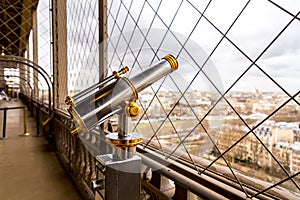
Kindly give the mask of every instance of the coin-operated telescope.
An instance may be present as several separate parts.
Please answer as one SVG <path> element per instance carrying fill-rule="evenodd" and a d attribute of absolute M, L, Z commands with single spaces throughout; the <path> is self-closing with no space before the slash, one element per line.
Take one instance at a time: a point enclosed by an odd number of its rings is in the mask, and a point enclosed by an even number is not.
<path fill-rule="evenodd" d="M 172 72 L 178 68 L 178 61 L 171 55 L 167 55 L 157 63 L 153 65 L 144 71 L 131 78 L 124 77 L 124 73 L 128 72 L 128 66 L 118 71 L 113 72 L 113 74 L 102 81 L 71 97 L 67 97 L 65 102 L 69 106 L 68 110 L 75 120 L 75 129 L 71 131 L 74 134 L 84 134 L 103 122 L 114 114 L 118 114 L 118 132 L 106 134 L 106 138 L 117 147 L 112 154 L 96 155 L 97 166 L 101 171 L 105 173 L 105 180 L 99 180 L 93 181 L 93 186 L 94 190 L 105 189 L 105 199 L 110 200 L 136 199 L 139 195 L 141 182 L 140 178 L 141 158 L 135 154 L 136 147 L 142 140 L 141 134 L 135 133 L 129 133 L 129 119 L 135 117 L 139 114 L 140 110 L 139 106 L 136 102 L 138 99 L 138 93 L 166 75 Z M 131 184 L 123 184 L 128 181 L 129 179 Z"/>
<path fill-rule="evenodd" d="M 73 96 L 73 97 L 68 96 L 65 102 L 69 106 L 68 110 L 75 120 L 76 128 L 71 132 L 74 134 L 81 132 L 87 132 L 105 121 L 106 119 L 115 114 L 119 114 L 119 129 L 118 133 L 112 133 L 105 136 L 114 144 L 121 147 L 129 147 L 134 146 L 142 140 L 140 136 L 128 133 L 128 124 L 127 119 L 130 118 L 135 117 L 139 114 L 140 108 L 136 102 L 138 99 L 138 93 L 152 84 L 164 76 L 172 72 L 178 68 L 178 63 L 175 57 L 171 55 L 167 55 L 157 63 L 153 65 L 144 71 L 129 79 L 122 75 L 129 71 L 128 66 L 118 71 L 113 72 L 113 74 L 102 81 Z"/>

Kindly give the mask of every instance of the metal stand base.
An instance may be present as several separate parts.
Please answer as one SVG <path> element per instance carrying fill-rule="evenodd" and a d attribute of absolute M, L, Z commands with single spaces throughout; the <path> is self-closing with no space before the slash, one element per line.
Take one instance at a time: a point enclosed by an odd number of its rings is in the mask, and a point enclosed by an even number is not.
<path fill-rule="evenodd" d="M 140 175 L 141 167 L 141 158 L 136 155 L 128 159 L 115 161 L 113 159 L 113 154 L 107 154 L 105 155 L 99 155 L 96 157 L 98 164 L 102 166 L 102 169 L 105 168 L 105 199 L 108 200 L 138 200 L 140 199 L 141 181 Z"/>
<path fill-rule="evenodd" d="M 30 136 L 30 133 L 25 133 L 17 136 L 21 137 L 25 137 Z"/>

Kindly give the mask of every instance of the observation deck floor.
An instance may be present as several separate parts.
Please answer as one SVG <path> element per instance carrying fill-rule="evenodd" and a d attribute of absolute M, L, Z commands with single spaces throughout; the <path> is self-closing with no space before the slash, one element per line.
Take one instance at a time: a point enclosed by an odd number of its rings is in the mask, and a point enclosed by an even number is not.
<path fill-rule="evenodd" d="M 27 131 L 31 135 L 22 137 L 18 135 L 24 134 L 24 113 L 23 109 L 15 109 L 13 110 L 7 110 L 6 133 L 5 139 L 0 139 L 0 199 L 7 200 L 31 200 L 35 199 L 52 200 L 69 200 L 82 199 L 79 193 L 67 173 L 63 168 L 51 147 L 44 136 L 36 137 L 35 119 L 27 112 Z M 13 99 L 7 102 L 5 101 L 0 101 L 0 108 L 7 107 L 14 107 L 25 106 L 21 101 Z M 4 110 L 0 110 L 0 137 L 2 137 L 3 129 Z"/>

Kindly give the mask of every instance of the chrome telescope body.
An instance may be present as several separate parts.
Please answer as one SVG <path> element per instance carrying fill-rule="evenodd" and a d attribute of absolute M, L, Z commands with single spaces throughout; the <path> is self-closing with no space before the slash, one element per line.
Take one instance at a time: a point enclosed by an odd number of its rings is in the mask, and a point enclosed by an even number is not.
<path fill-rule="evenodd" d="M 72 97 L 67 96 L 66 103 L 69 106 L 68 111 L 77 122 L 76 127 L 73 133 L 80 132 L 86 132 L 94 128 L 99 124 L 103 123 L 106 119 L 114 114 L 118 114 L 126 112 L 128 117 L 133 117 L 137 115 L 139 111 L 139 107 L 134 103 L 138 98 L 138 93 L 146 88 L 155 82 L 178 68 L 178 61 L 171 55 L 167 55 L 158 62 L 139 74 L 129 79 L 129 78 L 120 75 L 127 73 L 128 68 L 123 68 L 118 72 L 114 72 L 112 76 L 108 77 L 98 84 L 92 86 Z"/>

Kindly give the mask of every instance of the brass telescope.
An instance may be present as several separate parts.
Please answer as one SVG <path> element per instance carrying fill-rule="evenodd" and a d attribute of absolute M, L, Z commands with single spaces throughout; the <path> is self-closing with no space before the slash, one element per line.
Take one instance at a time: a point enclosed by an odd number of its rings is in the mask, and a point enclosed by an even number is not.
<path fill-rule="evenodd" d="M 127 117 L 136 117 L 139 113 L 139 107 L 136 101 L 138 98 L 138 93 L 146 88 L 155 82 L 178 68 L 178 63 L 175 57 L 171 55 L 167 55 L 158 62 L 149 67 L 144 71 L 129 79 L 123 75 L 128 71 L 127 67 L 124 68 L 105 79 L 99 83 L 92 86 L 80 92 L 72 97 L 68 96 L 65 102 L 69 106 L 68 110 L 75 120 L 76 126 L 72 133 L 83 132 L 87 132 L 103 122 L 108 118 L 114 114 L 120 114 L 125 113 Z"/>

